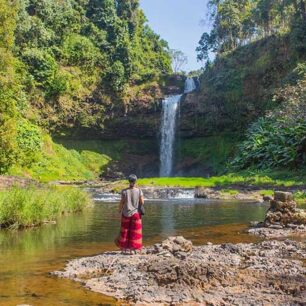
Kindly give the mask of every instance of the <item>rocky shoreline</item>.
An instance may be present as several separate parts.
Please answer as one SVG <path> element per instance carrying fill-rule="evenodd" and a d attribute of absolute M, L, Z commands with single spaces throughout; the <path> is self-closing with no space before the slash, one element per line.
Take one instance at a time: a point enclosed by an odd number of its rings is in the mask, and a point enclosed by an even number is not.
<path fill-rule="evenodd" d="M 268 201 L 272 198 L 265 195 L 261 189 L 256 188 L 234 187 L 237 188 L 233 193 L 232 187 L 225 188 L 215 187 L 208 188 L 198 187 L 193 188 L 171 187 L 163 187 L 141 186 L 143 192 L 146 199 L 164 199 L 187 198 L 184 195 L 188 198 L 202 199 L 213 200 L 237 200 L 248 201 L 263 202 Z M 110 183 L 102 186 L 96 185 L 83 185 L 88 188 L 96 191 L 94 192 L 113 194 L 118 195 L 120 190 L 124 189 L 127 186 L 123 185 L 118 185 L 115 183 L 112 184 Z"/>
<path fill-rule="evenodd" d="M 119 252 L 109 252 L 96 256 L 77 259 L 68 262 L 64 270 L 52 273 L 59 277 L 68 278 L 81 283 L 87 289 L 120 299 L 125 300 L 132 304 L 147 305 L 145 304 L 163 305 L 167 304 L 176 305 L 240 305 L 302 305 L 306 300 L 306 269 L 302 261 L 306 259 L 306 242 L 268 240 L 257 244 L 235 244 L 207 245 L 194 247 L 191 242 L 181 237 L 170 237 L 161 243 L 144 249 L 142 255 L 124 255 Z"/>
<path fill-rule="evenodd" d="M 301 238 L 306 236 L 306 227 L 303 225 L 302 225 L 292 228 L 282 228 L 276 227 L 278 228 L 268 227 L 270 228 L 264 227 L 256 227 L 248 229 L 248 233 L 262 238 L 271 239 L 281 238 L 292 237 L 301 237 Z"/>

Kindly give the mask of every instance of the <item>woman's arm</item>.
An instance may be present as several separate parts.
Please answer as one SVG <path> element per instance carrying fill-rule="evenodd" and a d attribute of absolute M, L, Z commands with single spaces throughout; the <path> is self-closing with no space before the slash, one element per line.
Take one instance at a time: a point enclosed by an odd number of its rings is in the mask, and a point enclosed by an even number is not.
<path fill-rule="evenodd" d="M 119 211 L 118 211 L 120 215 L 122 213 L 123 207 L 125 203 L 125 197 L 123 193 L 122 192 L 121 199 L 119 205 Z"/>
<path fill-rule="evenodd" d="M 142 205 L 144 205 L 144 196 L 142 190 L 140 190 L 139 204 Z"/>

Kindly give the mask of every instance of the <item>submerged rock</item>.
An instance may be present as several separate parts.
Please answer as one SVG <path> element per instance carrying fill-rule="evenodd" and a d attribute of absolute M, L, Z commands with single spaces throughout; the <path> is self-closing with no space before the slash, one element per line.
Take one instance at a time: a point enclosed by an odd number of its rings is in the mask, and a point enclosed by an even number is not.
<path fill-rule="evenodd" d="M 97 256 L 77 259 L 69 262 L 64 271 L 53 272 L 56 276 L 73 279 L 80 282 L 88 289 L 120 299 L 124 299 L 131 303 L 142 304 L 163 304 L 224 305 L 264 305 L 271 303 L 278 305 L 292 305 L 304 303 L 305 297 L 306 270 L 301 260 L 306 259 L 306 244 L 289 240 L 281 241 L 265 241 L 258 244 L 235 244 L 209 245 L 194 247 L 191 242 L 181 237 L 170 237 L 161 243 L 145 249 L 142 255 L 127 256 L 117 252 L 109 252 Z M 179 246 L 180 250 L 173 250 Z"/>

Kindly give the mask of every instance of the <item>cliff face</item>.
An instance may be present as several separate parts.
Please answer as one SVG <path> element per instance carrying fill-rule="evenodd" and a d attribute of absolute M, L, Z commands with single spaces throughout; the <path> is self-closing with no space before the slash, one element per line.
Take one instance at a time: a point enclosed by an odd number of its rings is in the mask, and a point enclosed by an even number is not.
<path fill-rule="evenodd" d="M 180 137 L 184 138 L 197 137 L 201 137 L 210 135 L 217 126 L 219 130 L 223 130 L 226 126 L 225 117 L 223 117 L 219 109 L 214 103 L 210 103 L 209 99 L 203 103 L 202 97 L 200 92 L 195 92 L 185 95 L 183 98 L 180 107 L 180 115 L 178 129 Z M 215 128 L 209 123 L 214 120 Z"/>
<path fill-rule="evenodd" d="M 101 137 L 109 139 L 131 137 L 138 139 L 141 138 L 150 138 L 157 139 L 159 136 L 161 121 L 160 123 L 162 107 L 161 102 L 165 96 L 178 94 L 183 92 L 185 77 L 177 75 L 164 77 L 160 86 L 153 88 L 146 92 L 142 92 L 139 96 L 128 104 L 125 108 L 118 112 L 115 112 L 111 118 L 105 121 L 105 128 L 101 132 Z"/>
<path fill-rule="evenodd" d="M 305 53 L 295 47 L 292 41 L 292 36 L 288 35 L 274 35 L 238 48 L 230 53 L 217 57 L 213 63 L 207 66 L 200 79 L 201 83 L 200 90 L 194 95 L 188 96 L 182 106 L 181 130 L 183 135 L 191 136 L 196 135 L 203 135 L 228 131 L 244 133 L 245 129 L 260 116 L 268 110 L 272 110 L 278 106 L 272 97 L 287 84 L 295 81 L 303 72 L 305 59 Z"/>

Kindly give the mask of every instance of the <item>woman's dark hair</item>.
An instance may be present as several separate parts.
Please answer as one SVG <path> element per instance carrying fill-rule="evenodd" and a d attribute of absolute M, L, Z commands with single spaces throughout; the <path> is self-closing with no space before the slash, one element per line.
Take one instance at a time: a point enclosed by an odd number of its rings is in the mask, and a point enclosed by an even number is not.
<path fill-rule="evenodd" d="M 131 174 L 130 176 L 129 174 L 128 181 L 131 183 L 135 183 L 137 180 L 137 176 L 135 174 Z"/>

